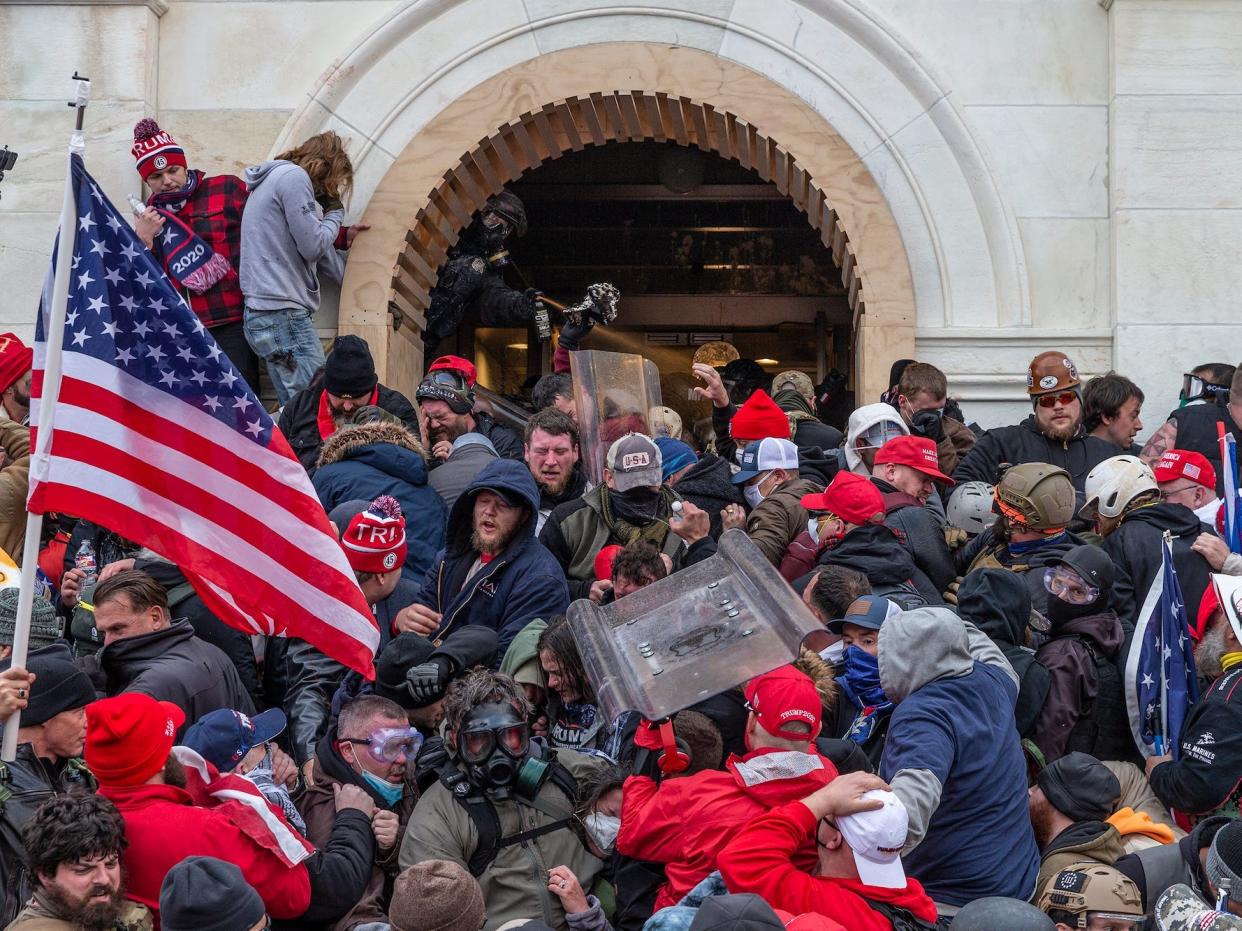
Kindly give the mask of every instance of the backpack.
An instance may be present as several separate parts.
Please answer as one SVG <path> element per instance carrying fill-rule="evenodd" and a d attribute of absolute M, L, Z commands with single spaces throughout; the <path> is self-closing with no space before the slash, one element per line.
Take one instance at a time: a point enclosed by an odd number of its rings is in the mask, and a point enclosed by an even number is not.
<path fill-rule="evenodd" d="M 1096 672 L 1098 685 L 1096 695 L 1087 705 L 1070 733 L 1065 752 L 1082 751 L 1100 760 L 1110 760 L 1138 762 L 1137 751 L 1132 735 L 1122 676 L 1115 663 L 1104 657 L 1091 639 L 1075 635 L 1072 639 L 1081 644 L 1090 656 Z"/>
<path fill-rule="evenodd" d="M 935 923 L 929 923 L 919 918 L 909 911 L 905 909 L 890 903 L 875 902 L 864 897 L 866 904 L 873 910 L 885 917 L 890 923 L 894 931 L 936 931 L 949 926 L 940 920 Z"/>

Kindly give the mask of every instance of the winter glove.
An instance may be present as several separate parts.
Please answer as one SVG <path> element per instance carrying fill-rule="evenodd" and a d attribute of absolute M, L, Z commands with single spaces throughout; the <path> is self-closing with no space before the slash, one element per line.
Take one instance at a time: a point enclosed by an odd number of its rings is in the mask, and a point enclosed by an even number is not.
<path fill-rule="evenodd" d="M 325 194 L 315 198 L 323 209 L 325 214 L 329 213 L 335 210 L 343 212 L 343 203 L 339 196 Z"/>
<path fill-rule="evenodd" d="M 958 592 L 963 578 L 959 576 L 954 581 L 950 583 L 943 595 L 945 602 L 956 607 L 958 603 Z"/>
<path fill-rule="evenodd" d="M 451 673 L 451 662 L 447 657 L 436 656 L 424 663 L 410 668 L 406 675 L 406 686 L 413 699 L 424 704 L 430 704 L 443 696 Z"/>
<path fill-rule="evenodd" d="M 933 411 L 920 411 L 913 414 L 912 418 L 911 431 L 916 434 L 931 440 L 938 445 L 945 437 L 942 416 Z"/>
<path fill-rule="evenodd" d="M 577 351 L 580 347 L 581 342 L 589 333 L 593 329 L 594 321 L 582 315 L 576 315 L 572 318 L 567 318 L 561 329 L 559 339 L 559 346 L 569 351 Z"/>
<path fill-rule="evenodd" d="M 970 538 L 966 531 L 960 528 L 952 526 L 946 526 L 943 531 L 944 538 L 948 547 L 952 551 L 957 550 L 968 543 Z"/>

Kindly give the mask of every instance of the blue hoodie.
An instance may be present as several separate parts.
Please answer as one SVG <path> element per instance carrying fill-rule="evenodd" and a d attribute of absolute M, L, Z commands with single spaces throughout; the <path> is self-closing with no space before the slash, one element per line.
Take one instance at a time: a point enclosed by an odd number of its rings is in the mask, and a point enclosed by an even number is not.
<path fill-rule="evenodd" d="M 515 636 L 533 619 L 546 619 L 565 613 L 569 603 L 569 593 L 565 575 L 556 559 L 535 537 L 540 501 L 539 490 L 525 463 L 501 458 L 488 464 L 460 496 L 449 513 L 447 545 L 436 557 L 416 601 L 444 615 L 439 629 L 431 638 L 436 641 L 460 624 L 482 624 L 498 632 L 501 656 Z M 474 500 L 480 492 L 488 489 L 520 496 L 529 512 L 507 548 L 467 580 L 466 576 L 480 554 L 471 545 Z"/>

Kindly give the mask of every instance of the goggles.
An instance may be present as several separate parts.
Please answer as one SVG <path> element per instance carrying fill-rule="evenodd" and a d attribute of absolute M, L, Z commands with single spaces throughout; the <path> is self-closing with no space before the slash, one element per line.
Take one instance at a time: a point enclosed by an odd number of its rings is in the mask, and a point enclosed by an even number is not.
<path fill-rule="evenodd" d="M 1072 391 L 1065 391 L 1054 394 L 1041 395 L 1035 399 L 1035 403 L 1040 407 L 1047 409 L 1055 407 L 1058 402 L 1063 406 L 1067 406 L 1079 398 L 1077 393 Z"/>
<path fill-rule="evenodd" d="M 521 759 L 528 750 L 530 738 L 530 729 L 528 724 L 524 722 L 491 729 L 466 730 L 459 732 L 457 740 L 459 753 L 466 763 L 480 763 L 488 759 L 498 747 L 507 755 L 514 759 Z"/>
<path fill-rule="evenodd" d="M 905 435 L 905 431 L 894 422 L 885 420 L 867 429 L 861 436 L 867 447 L 878 449 L 894 438 Z"/>
<path fill-rule="evenodd" d="M 403 756 L 408 760 L 415 759 L 424 741 L 422 735 L 413 727 L 397 727 L 376 729 L 368 738 L 345 738 L 343 742 L 367 746 L 370 754 L 376 761 L 384 763 L 395 763 Z"/>
<path fill-rule="evenodd" d="M 1184 402 L 1188 402 L 1205 398 L 1212 401 L 1227 400 L 1230 392 L 1230 386 L 1225 386 L 1213 384 L 1191 374 L 1184 374 L 1180 399 Z"/>
<path fill-rule="evenodd" d="M 457 372 L 449 370 L 440 370 L 426 374 L 421 384 L 439 386 L 463 393 L 468 390 L 469 386 L 464 376 Z"/>
<path fill-rule="evenodd" d="M 1075 605 L 1086 605 L 1095 602 L 1099 597 L 1100 589 L 1085 582 L 1078 574 L 1068 567 L 1062 565 L 1045 569 L 1043 579 L 1045 589 L 1051 594 L 1067 603 Z"/>

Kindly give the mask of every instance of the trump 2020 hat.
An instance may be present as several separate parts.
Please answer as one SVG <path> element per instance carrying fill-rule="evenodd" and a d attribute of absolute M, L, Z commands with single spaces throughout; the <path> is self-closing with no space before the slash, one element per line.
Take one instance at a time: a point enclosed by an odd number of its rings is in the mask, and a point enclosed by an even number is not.
<path fill-rule="evenodd" d="M 745 695 L 748 708 L 766 731 L 774 736 L 792 740 L 811 740 L 819 732 L 823 707 L 821 698 L 811 678 L 790 664 L 751 679 L 745 686 Z M 790 725 L 795 723 L 809 726 L 809 732 L 791 729 Z"/>

